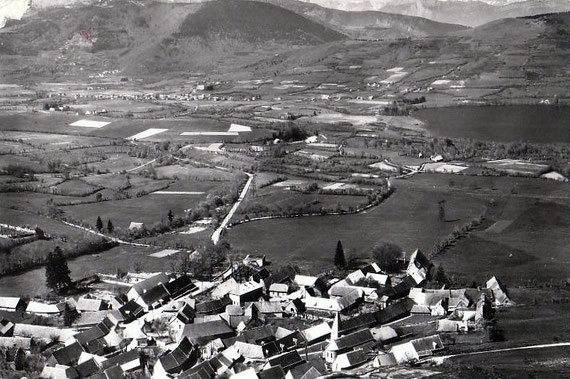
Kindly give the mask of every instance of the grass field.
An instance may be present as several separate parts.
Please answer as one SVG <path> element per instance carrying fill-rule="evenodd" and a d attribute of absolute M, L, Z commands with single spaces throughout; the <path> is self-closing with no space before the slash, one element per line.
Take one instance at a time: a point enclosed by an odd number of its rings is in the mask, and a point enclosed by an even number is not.
<path fill-rule="evenodd" d="M 384 241 L 395 243 L 408 252 L 418 248 L 429 250 L 439 238 L 448 234 L 457 226 L 461 225 L 478 216 L 486 209 L 485 204 L 477 199 L 457 193 L 447 193 L 437 190 L 425 190 L 417 188 L 413 180 L 397 181 L 395 193 L 378 206 L 362 214 L 339 216 L 324 216 L 256 221 L 233 227 L 226 234 L 227 240 L 234 246 L 248 251 L 266 254 L 269 260 L 280 264 L 293 263 L 303 266 L 311 271 L 318 272 L 323 268 L 331 268 L 336 244 L 340 239 L 349 255 L 367 255 L 377 242 Z M 446 216 L 449 221 L 442 224 L 438 222 L 438 201 L 446 199 L 448 212 Z"/>

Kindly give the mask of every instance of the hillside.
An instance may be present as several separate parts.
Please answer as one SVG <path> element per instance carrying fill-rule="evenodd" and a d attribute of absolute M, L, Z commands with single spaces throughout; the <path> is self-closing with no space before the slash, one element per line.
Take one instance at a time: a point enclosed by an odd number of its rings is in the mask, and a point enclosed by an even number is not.
<path fill-rule="evenodd" d="M 442 36 L 466 28 L 462 26 L 437 22 L 423 18 L 375 11 L 345 11 L 328 8 L 305 2 L 293 0 L 257 0 L 268 2 L 293 11 L 310 19 L 328 26 L 353 38 L 362 39 L 417 38 L 432 36 Z"/>
<path fill-rule="evenodd" d="M 372 10 L 426 18 L 437 22 L 459 24 L 474 27 L 499 19 L 529 16 L 541 14 L 570 11 L 570 2 L 566 0 L 524 0 L 520 1 L 498 0 L 475 0 L 471 1 L 459 0 L 361 0 L 348 1 L 332 0 L 301 0 L 310 3 L 317 4 L 324 7 L 342 10 L 367 11 Z"/>

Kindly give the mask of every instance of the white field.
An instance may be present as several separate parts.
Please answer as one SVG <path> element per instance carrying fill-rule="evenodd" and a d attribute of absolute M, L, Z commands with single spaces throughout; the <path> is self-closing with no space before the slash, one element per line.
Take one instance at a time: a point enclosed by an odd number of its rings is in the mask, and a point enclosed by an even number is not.
<path fill-rule="evenodd" d="M 384 171 L 391 172 L 397 172 L 398 170 L 398 168 L 388 164 L 384 162 L 379 162 L 369 165 L 369 167 L 377 169 Z"/>
<path fill-rule="evenodd" d="M 324 187 L 323 188 L 323 189 L 328 190 L 334 190 L 339 189 L 343 187 L 344 187 L 345 183 L 342 183 L 338 182 L 340 183 L 335 183 L 328 185 Z"/>
<path fill-rule="evenodd" d="M 408 73 L 406 72 L 398 72 L 393 74 L 387 78 L 381 81 L 381 83 L 386 84 L 390 84 L 398 82 L 404 78 Z"/>
<path fill-rule="evenodd" d="M 181 250 L 167 249 L 166 249 L 161 251 L 149 255 L 149 256 L 157 258 L 161 258 L 176 254 L 177 253 Z"/>
<path fill-rule="evenodd" d="M 196 150 L 212 152 L 218 153 L 223 151 L 222 150 L 221 148 L 224 144 L 222 143 L 213 143 L 208 146 L 204 147 L 205 146 L 196 146 L 194 147 Z"/>
<path fill-rule="evenodd" d="M 96 121 L 92 120 L 88 120 L 82 119 L 84 120 L 79 120 L 75 122 L 70 124 L 70 126 L 82 127 L 89 128 L 100 128 L 110 124 L 110 122 Z"/>
<path fill-rule="evenodd" d="M 190 191 L 156 191 L 151 193 L 151 194 L 166 195 L 202 195 L 206 192 Z"/>
<path fill-rule="evenodd" d="M 426 163 L 424 166 L 423 171 L 431 172 L 444 173 L 457 173 L 467 169 L 467 167 L 445 163 Z"/>
<path fill-rule="evenodd" d="M 301 180 L 287 180 L 273 184 L 273 186 L 278 187 L 287 187 L 295 185 L 301 185 L 305 183 L 305 181 Z"/>
<path fill-rule="evenodd" d="M 130 137 L 127 137 L 127 140 L 143 139 L 169 130 L 170 129 L 150 128 L 142 132 L 136 134 Z"/>
<path fill-rule="evenodd" d="M 434 86 L 446 85 L 450 83 L 450 80 L 442 79 L 438 79 L 438 80 L 433 81 L 431 85 Z"/>
<path fill-rule="evenodd" d="M 352 103 L 360 104 L 379 105 L 389 105 L 390 103 L 389 101 L 381 100 L 373 100 L 355 99 L 349 99 L 351 100 L 347 100 L 347 102 Z"/>
<path fill-rule="evenodd" d="M 206 230 L 209 228 L 202 226 L 192 226 L 187 229 L 187 230 L 180 232 L 180 234 L 193 234 L 201 232 Z"/>
<path fill-rule="evenodd" d="M 311 118 L 314 120 L 320 122 L 331 123 L 344 122 L 348 122 L 354 125 L 364 125 L 376 122 L 377 118 L 376 116 L 356 115 L 349 115 L 338 113 L 328 113 L 324 114 L 320 114 Z"/>
<path fill-rule="evenodd" d="M 388 69 L 385 71 L 390 72 L 400 72 L 405 68 L 401 67 L 393 67 L 395 68 Z"/>
<path fill-rule="evenodd" d="M 184 132 L 179 135 L 183 136 L 239 136 L 239 132 Z"/>
<path fill-rule="evenodd" d="M 228 128 L 228 132 L 250 132 L 252 131 L 251 127 L 243 125 L 237 124 L 231 124 L 229 130 Z"/>

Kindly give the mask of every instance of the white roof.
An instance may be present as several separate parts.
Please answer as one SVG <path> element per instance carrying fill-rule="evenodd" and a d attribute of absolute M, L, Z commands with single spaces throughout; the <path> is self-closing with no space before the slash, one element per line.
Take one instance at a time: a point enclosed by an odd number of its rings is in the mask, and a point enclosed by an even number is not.
<path fill-rule="evenodd" d="M 347 281 L 350 281 L 351 284 L 355 284 L 361 280 L 365 279 L 365 276 L 361 270 L 357 270 L 346 276 Z"/>
<path fill-rule="evenodd" d="M 102 300 L 94 299 L 89 299 L 84 297 L 80 297 L 76 304 L 76 309 L 79 311 L 97 311 L 101 310 L 103 305 L 103 301 Z"/>
<path fill-rule="evenodd" d="M 230 378 L 235 379 L 258 379 L 258 377 L 255 371 L 255 369 L 251 368 L 231 376 Z"/>
<path fill-rule="evenodd" d="M 300 286 L 307 287 L 313 287 L 318 279 L 318 277 L 302 275 L 296 275 L 294 281 Z"/>
<path fill-rule="evenodd" d="M 62 312 L 64 308 L 64 303 L 54 304 L 50 304 L 42 303 L 34 301 L 30 301 L 25 311 L 31 313 L 54 314 L 58 314 Z"/>
<path fill-rule="evenodd" d="M 64 342 L 79 332 L 73 329 L 67 329 L 48 326 L 37 325 L 29 324 L 25 324 L 17 323 L 14 327 L 14 336 L 31 337 L 38 338 L 51 339 L 56 337 L 60 342 Z"/>
<path fill-rule="evenodd" d="M 301 331 L 301 333 L 308 343 L 331 334 L 331 329 L 328 323 L 324 322 L 317 325 Z"/>
<path fill-rule="evenodd" d="M 18 297 L 0 297 L 0 308 L 15 309 L 22 298 Z"/>
<path fill-rule="evenodd" d="M 282 292 L 287 293 L 288 291 L 289 286 L 287 284 L 281 283 L 274 283 L 270 285 L 269 290 L 269 291 L 278 292 Z"/>
<path fill-rule="evenodd" d="M 232 291 L 239 287 L 239 285 L 232 276 L 229 279 L 221 283 L 212 291 L 211 296 L 214 298 L 221 298 L 228 294 Z"/>
<path fill-rule="evenodd" d="M 232 289 L 229 294 L 238 295 L 244 295 L 257 290 L 263 287 L 263 286 L 262 282 L 258 283 L 254 281 L 247 281 L 249 282 L 242 283 L 236 288 Z"/>

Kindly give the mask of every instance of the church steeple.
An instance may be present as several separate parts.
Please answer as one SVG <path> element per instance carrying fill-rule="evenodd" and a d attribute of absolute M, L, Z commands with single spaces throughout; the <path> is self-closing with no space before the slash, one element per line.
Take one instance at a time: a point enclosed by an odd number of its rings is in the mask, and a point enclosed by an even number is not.
<path fill-rule="evenodd" d="M 340 318 L 339 313 L 338 311 L 335 315 L 335 316 L 331 330 L 331 340 L 335 340 L 339 338 Z"/>

